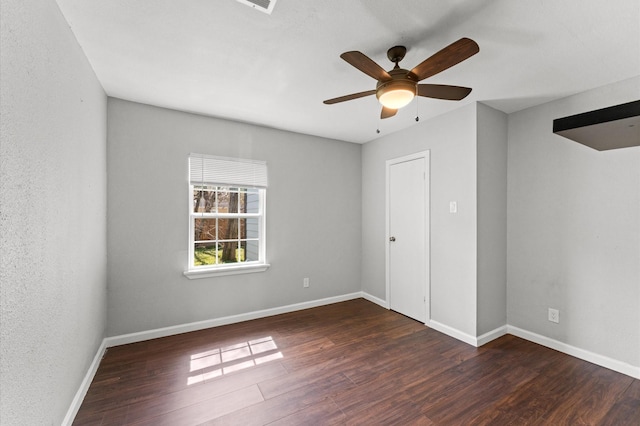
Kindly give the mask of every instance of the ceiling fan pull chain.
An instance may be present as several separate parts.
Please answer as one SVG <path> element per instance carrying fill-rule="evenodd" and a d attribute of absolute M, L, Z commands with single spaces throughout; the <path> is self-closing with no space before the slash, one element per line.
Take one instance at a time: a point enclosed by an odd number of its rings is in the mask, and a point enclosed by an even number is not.
<path fill-rule="evenodd" d="M 419 110 L 418 93 L 418 88 L 416 84 L 416 92 L 415 96 L 416 108 L 416 114 L 415 121 L 418 122 L 419 122 Z"/>

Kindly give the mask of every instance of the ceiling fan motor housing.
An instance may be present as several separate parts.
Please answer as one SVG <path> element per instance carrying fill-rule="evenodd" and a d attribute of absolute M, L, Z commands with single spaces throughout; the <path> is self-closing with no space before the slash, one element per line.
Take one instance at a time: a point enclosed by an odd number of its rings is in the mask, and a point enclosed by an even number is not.
<path fill-rule="evenodd" d="M 405 46 L 395 46 L 387 50 L 387 56 L 390 61 L 396 63 L 396 64 L 403 60 L 407 51 L 407 50 Z"/>

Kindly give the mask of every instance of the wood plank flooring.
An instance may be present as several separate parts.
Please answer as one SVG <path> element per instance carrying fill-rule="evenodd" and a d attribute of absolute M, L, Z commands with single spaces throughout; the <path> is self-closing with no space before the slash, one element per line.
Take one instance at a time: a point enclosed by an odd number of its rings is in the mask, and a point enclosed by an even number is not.
<path fill-rule="evenodd" d="M 510 335 L 504 336 L 480 348 L 475 348 L 426 327 L 419 323 L 362 299 L 345 302 L 247 322 L 116 347 L 108 349 L 75 420 L 74 425 L 445 425 L 640 425 L 640 381 Z"/>

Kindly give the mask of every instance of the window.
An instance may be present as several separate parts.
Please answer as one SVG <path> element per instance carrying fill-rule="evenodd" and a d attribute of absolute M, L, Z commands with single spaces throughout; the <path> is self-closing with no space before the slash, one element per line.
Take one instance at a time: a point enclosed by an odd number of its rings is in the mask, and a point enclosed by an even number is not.
<path fill-rule="evenodd" d="M 199 154 L 190 154 L 189 159 L 189 249 L 188 268 L 185 274 L 188 278 L 195 278 L 264 271 L 269 267 L 265 257 L 265 204 L 267 181 L 267 172 L 266 163 L 258 161 L 208 156 Z"/>

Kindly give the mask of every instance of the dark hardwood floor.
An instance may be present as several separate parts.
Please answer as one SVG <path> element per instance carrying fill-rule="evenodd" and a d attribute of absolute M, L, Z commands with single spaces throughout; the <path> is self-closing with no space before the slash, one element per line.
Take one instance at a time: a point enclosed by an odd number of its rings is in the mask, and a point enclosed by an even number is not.
<path fill-rule="evenodd" d="M 221 327 L 116 347 L 108 349 L 75 420 L 75 425 L 321 425 L 326 424 L 407 425 L 640 425 L 640 381 L 510 335 L 504 336 L 480 348 L 475 348 L 426 327 L 412 320 L 362 299 Z"/>

